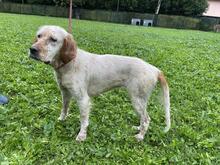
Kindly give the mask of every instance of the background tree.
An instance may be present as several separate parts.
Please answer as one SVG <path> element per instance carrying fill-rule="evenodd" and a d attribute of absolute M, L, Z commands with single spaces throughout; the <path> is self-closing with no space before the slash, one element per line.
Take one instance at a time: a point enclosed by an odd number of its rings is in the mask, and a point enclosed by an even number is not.
<path fill-rule="evenodd" d="M 67 6 L 65 7 L 69 6 L 69 0 L 53 0 L 53 3 L 57 6 L 63 6 L 61 7 Z M 85 2 L 88 0 L 73 0 L 73 6 L 76 7 L 81 7 L 85 6 Z"/>
<path fill-rule="evenodd" d="M 203 14 L 206 10 L 208 6 L 208 4 L 207 0 L 164 0 L 161 4 L 160 13 L 165 14 L 177 15 L 194 16 L 198 16 Z M 119 11 L 127 11 L 145 13 L 155 13 L 156 8 L 158 3 L 158 0 L 120 0 L 119 7 Z M 73 6 L 76 7 L 84 8 L 89 9 L 94 9 L 111 10 L 115 11 L 117 10 L 117 6 L 118 0 L 73 0 Z M 68 0 L 24 0 L 25 3 L 34 4 L 54 5 L 61 6 L 68 6 Z M 23 1 L 21 0 L 5 0 L 3 1 L 20 3 Z"/>
<path fill-rule="evenodd" d="M 26 3 L 35 4 L 49 5 L 54 5 L 54 2 L 51 0 L 26 0 Z M 20 0 L 20 1 L 21 1 L 22 0 Z"/>
<path fill-rule="evenodd" d="M 208 6 L 208 4 L 207 0 L 173 0 L 167 0 L 162 2 L 160 13 L 169 14 L 177 15 L 194 16 L 202 15 L 206 10 Z"/>

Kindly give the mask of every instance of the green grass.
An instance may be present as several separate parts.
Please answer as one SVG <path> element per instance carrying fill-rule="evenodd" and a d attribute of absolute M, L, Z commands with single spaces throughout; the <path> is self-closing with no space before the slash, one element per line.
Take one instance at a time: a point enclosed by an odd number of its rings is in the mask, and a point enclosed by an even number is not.
<path fill-rule="evenodd" d="M 29 59 L 27 53 L 38 27 L 47 24 L 52 24 L 67 27 L 67 19 L 60 18 L 6 14 L 0 13 L 0 92 L 10 97 L 10 103 L 5 106 L 0 106 L 0 163 L 5 164 L 106 164 L 220 164 L 220 60 L 220 34 L 200 31 L 137 27 L 133 26 L 77 20 L 73 20 L 73 27 L 74 37 L 80 47 L 86 50 L 97 53 L 105 53 L 120 54 L 139 57 L 163 70 L 169 82 L 171 97 L 172 128 L 167 134 L 163 134 L 164 122 L 164 112 L 158 101 L 158 87 L 150 99 L 148 110 L 152 120 L 148 132 L 143 142 L 136 142 L 134 136 L 136 132 L 130 128 L 138 123 L 138 119 L 132 109 L 127 93 L 123 90 L 114 90 L 93 99 L 93 103 L 87 140 L 82 143 L 76 143 L 75 138 L 79 130 L 79 111 L 74 101 L 71 105 L 71 114 L 65 122 L 59 122 L 57 119 L 59 115 L 61 106 L 61 96 L 55 81 L 52 68 L 36 61 Z"/>

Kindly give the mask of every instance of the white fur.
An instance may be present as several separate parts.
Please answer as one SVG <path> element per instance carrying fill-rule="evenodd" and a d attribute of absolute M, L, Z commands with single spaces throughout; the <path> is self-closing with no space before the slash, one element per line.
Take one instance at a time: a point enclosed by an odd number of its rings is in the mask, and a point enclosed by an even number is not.
<path fill-rule="evenodd" d="M 146 132 L 149 126 L 150 118 L 146 110 L 147 106 L 147 102 L 150 95 L 158 80 L 158 76 L 162 71 L 138 58 L 108 54 L 106 55 L 99 55 L 87 52 L 78 48 L 76 58 L 60 68 L 55 70 L 56 79 L 61 90 L 63 102 L 63 107 L 60 115 L 59 120 L 64 120 L 68 113 L 68 107 L 71 97 L 76 99 L 80 109 L 80 116 L 81 128 L 76 140 L 81 141 L 86 140 L 87 128 L 89 124 L 89 115 L 91 102 L 90 97 L 97 95 L 116 87 L 125 87 L 127 90 L 132 102 L 134 108 L 140 118 L 140 125 L 139 129 L 140 131 L 135 137 L 139 140 L 143 140 Z M 59 27 L 51 26 L 45 26 L 40 29 L 38 33 L 46 31 L 53 31 L 61 44 L 67 34 L 66 31 Z M 170 128 L 169 100 L 166 99 L 166 114 L 167 124 L 166 131 Z M 58 45 L 56 51 L 50 58 L 53 59 L 62 45 Z M 168 93 L 163 97 L 169 97 L 169 89 L 167 88 L 163 91 Z"/>

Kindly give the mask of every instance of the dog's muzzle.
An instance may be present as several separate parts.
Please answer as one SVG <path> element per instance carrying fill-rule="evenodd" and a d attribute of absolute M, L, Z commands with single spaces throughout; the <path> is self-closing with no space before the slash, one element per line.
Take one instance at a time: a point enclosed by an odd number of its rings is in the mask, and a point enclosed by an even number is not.
<path fill-rule="evenodd" d="M 30 57 L 36 60 L 40 60 L 39 56 L 39 52 L 37 48 L 33 47 L 31 47 L 30 50 Z"/>
<path fill-rule="evenodd" d="M 40 61 L 44 62 L 45 64 L 49 64 L 52 62 L 48 61 L 42 61 L 40 58 L 39 54 L 39 50 L 37 48 L 33 47 L 31 47 L 30 50 L 29 55 L 30 53 L 30 58 Z"/>

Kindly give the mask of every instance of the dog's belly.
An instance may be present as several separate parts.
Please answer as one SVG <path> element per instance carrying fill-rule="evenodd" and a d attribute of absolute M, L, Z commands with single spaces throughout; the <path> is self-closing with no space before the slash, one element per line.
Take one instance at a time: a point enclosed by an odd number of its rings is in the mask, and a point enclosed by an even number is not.
<path fill-rule="evenodd" d="M 126 84 L 127 76 L 123 76 L 119 78 L 112 78 L 110 75 L 108 78 L 104 79 L 99 79 L 101 78 L 96 79 L 92 79 L 89 84 L 88 88 L 88 92 L 89 96 L 95 96 L 101 93 L 105 92 L 114 88 L 121 87 L 125 86 Z"/>

